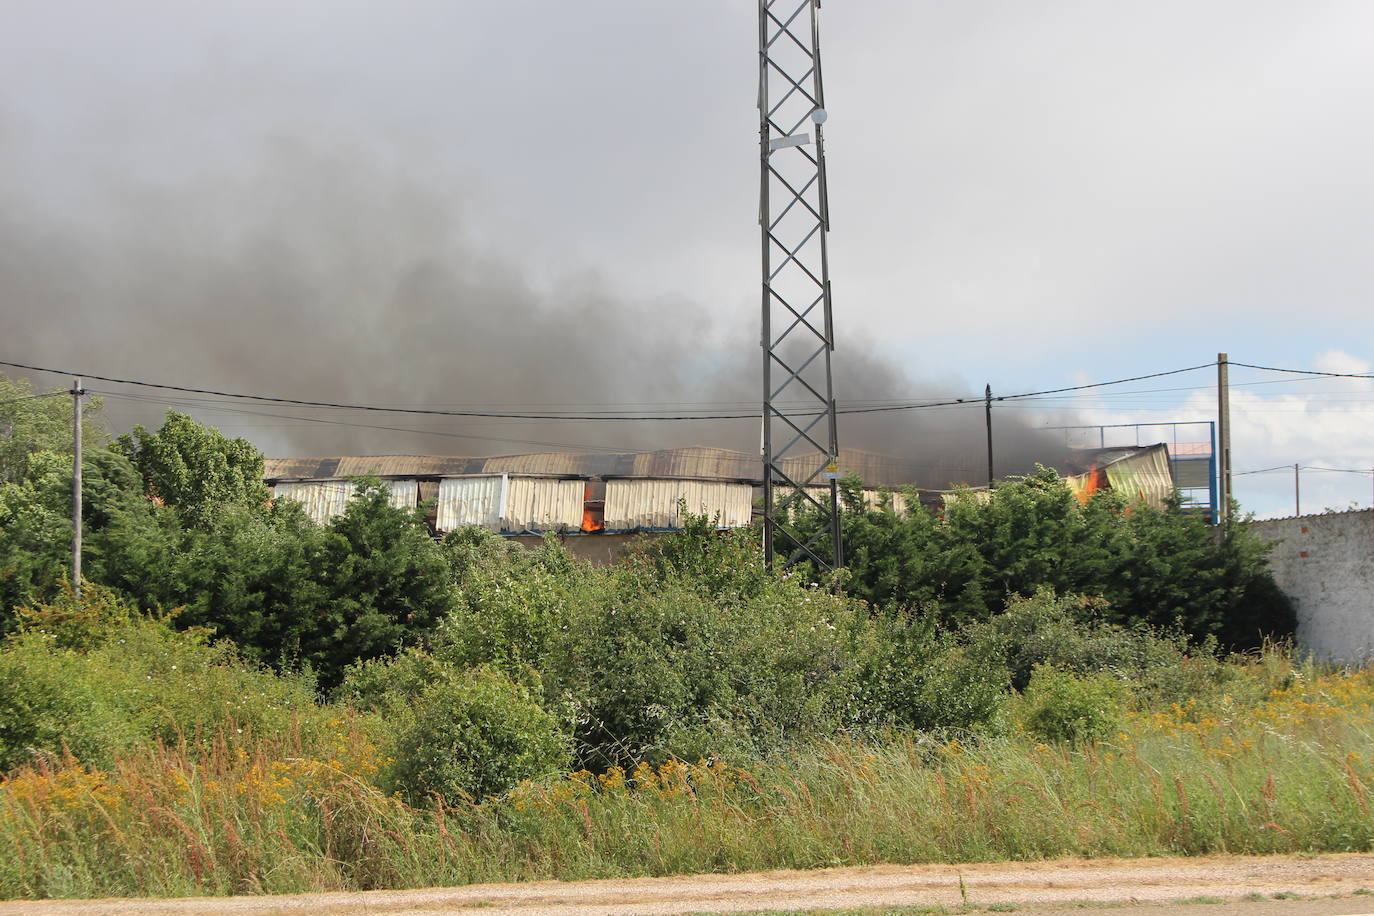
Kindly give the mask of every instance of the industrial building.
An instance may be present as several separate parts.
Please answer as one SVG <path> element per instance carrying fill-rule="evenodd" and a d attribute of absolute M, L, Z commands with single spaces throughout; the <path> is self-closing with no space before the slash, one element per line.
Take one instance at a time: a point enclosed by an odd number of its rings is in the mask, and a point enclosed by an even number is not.
<path fill-rule="evenodd" d="M 712 518 L 721 529 L 749 526 L 759 512 L 762 466 L 758 456 L 718 448 L 693 447 L 628 453 L 543 453 L 485 457 L 406 456 L 360 456 L 265 459 L 264 476 L 276 497 L 300 501 L 310 516 L 321 523 L 343 513 L 360 477 L 378 477 L 389 490 L 392 504 L 402 508 L 427 507 L 427 519 L 437 533 L 473 525 L 512 538 L 537 538 L 547 533 L 598 536 L 568 540 L 573 552 L 593 557 L 613 556 L 628 535 L 681 528 L 682 510 Z M 1167 445 L 1151 446 L 1078 450 L 1060 470 L 1073 492 L 1085 501 L 1092 493 L 1110 489 L 1158 505 L 1175 490 Z M 867 507 L 887 505 L 900 514 L 909 511 L 908 494 L 937 509 L 949 492 L 909 487 L 920 471 L 896 456 L 857 450 L 841 450 L 839 465 L 865 482 L 863 497 Z M 828 488 L 819 484 L 811 492 L 817 499 L 828 498 Z M 814 465 L 813 456 L 797 456 L 798 467 Z"/>

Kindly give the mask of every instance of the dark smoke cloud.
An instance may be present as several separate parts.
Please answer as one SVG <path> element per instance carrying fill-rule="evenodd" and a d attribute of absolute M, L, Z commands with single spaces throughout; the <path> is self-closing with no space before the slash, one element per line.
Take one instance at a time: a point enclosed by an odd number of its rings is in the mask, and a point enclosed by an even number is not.
<path fill-rule="evenodd" d="M 258 165 L 166 184 L 109 183 L 103 198 L 83 202 L 80 217 L 43 208 L 21 187 L 0 187 L 0 299 L 7 314 L 0 358 L 190 386 L 340 402 L 511 409 L 644 407 L 674 412 L 683 405 L 724 404 L 749 411 L 758 402 L 757 312 L 711 324 L 706 310 L 677 295 L 631 301 L 617 291 L 615 279 L 591 273 L 548 281 L 518 257 L 485 251 L 461 195 L 428 188 L 422 177 L 398 174 L 359 153 L 278 139 Z M 204 404 L 182 403 L 177 408 L 256 443 L 269 454 L 498 454 L 576 448 L 640 449 L 702 444 L 752 451 L 758 449 L 758 422 L 590 423 L 436 419 L 373 414 L 317 413 L 249 404 L 239 410 L 349 421 L 349 426 L 207 409 Z M 985 464 L 983 411 L 978 408 L 852 416 L 841 421 L 841 444 L 910 458 L 924 486 L 983 480 Z M 840 401 L 968 395 L 955 384 L 921 383 L 866 343 L 862 329 L 846 327 L 840 315 L 835 363 Z M 998 473 L 1020 472 L 1059 455 L 1057 437 L 1025 427 L 1009 410 L 997 415 Z M 112 427 L 158 423 L 169 404 L 110 397 L 106 409 Z"/>

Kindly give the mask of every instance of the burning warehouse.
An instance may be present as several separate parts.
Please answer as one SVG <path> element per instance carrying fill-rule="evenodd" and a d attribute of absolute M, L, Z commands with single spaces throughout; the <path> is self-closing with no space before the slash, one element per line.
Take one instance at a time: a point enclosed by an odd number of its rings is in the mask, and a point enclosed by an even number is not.
<path fill-rule="evenodd" d="M 438 533 L 472 525 L 513 538 L 537 537 L 549 532 L 611 537 L 681 528 L 683 511 L 714 518 L 720 528 L 747 527 L 753 520 L 763 473 L 758 457 L 720 448 L 696 447 L 629 453 L 541 453 L 491 457 L 371 456 L 266 459 L 265 477 L 276 497 L 298 500 L 314 520 L 324 522 L 343 512 L 361 477 L 380 478 L 398 508 L 432 507 L 428 520 Z M 1077 450 L 1057 469 L 1081 501 L 1100 491 L 1113 490 L 1158 506 L 1175 490 L 1167 446 Z M 920 501 L 938 508 L 946 489 L 916 487 L 921 470 L 894 456 L 856 450 L 841 450 L 840 465 L 864 481 L 863 499 L 867 506 L 889 505 L 899 513 L 907 511 L 907 500 L 890 496 L 893 491 L 919 492 Z M 600 545 L 573 545 L 574 551 L 600 553 L 612 549 L 605 537 Z"/>

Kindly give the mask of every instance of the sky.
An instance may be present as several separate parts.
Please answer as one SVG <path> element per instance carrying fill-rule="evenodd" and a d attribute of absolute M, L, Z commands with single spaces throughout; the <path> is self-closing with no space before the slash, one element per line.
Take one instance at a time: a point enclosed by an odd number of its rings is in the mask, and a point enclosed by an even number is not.
<path fill-rule="evenodd" d="M 212 389 L 375 404 L 572 407 L 750 405 L 758 358 L 756 6 L 743 0 L 535 2 L 528 0 L 180 3 L 0 0 L 0 359 Z M 828 0 L 822 14 L 838 398 L 851 402 L 1037 391 L 1231 360 L 1265 366 L 1368 374 L 1373 366 L 1374 241 L 1374 55 L 1367 54 L 1374 7 L 1363 2 L 1103 2 Z M 1298 462 L 1304 512 L 1369 504 L 1374 494 L 1371 381 L 1232 369 L 1233 457 L 1236 477 L 1241 507 L 1261 515 L 1292 514 Z M 526 451 L 558 445 L 613 448 L 701 442 L 748 449 L 758 425 L 643 427 L 370 419 L 345 427 L 284 410 L 238 413 L 184 399 L 173 404 L 277 454 Z M 1215 419 L 1216 371 L 1208 369 L 996 409 L 1008 449 L 1027 456 L 1064 434 L 1044 427 Z M 850 426 L 848 443 L 907 449 L 973 468 L 981 413 L 976 407 Z M 132 400 L 130 389 L 106 385 L 110 425 L 153 423 L 169 403 Z"/>

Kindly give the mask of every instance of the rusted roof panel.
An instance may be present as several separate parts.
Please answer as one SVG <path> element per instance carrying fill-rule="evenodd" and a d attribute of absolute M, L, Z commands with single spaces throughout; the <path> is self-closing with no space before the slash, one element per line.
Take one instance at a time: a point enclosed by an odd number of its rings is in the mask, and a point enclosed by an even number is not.
<path fill-rule="evenodd" d="M 588 478 L 629 477 L 658 478 L 694 478 L 707 480 L 762 481 L 761 459 L 755 454 L 701 446 L 630 453 L 599 453 L 553 452 L 484 457 L 429 456 L 355 456 L 264 459 L 264 477 L 269 480 L 349 478 L 355 476 L 407 477 L 451 477 L 502 473 L 524 475 L 573 476 Z M 892 486 L 914 482 L 916 472 L 909 461 L 897 457 L 852 449 L 842 449 L 838 460 L 844 473 L 855 473 L 871 486 Z M 790 477 L 805 479 L 828 462 L 824 454 L 790 455 L 782 464 Z"/>
<path fill-rule="evenodd" d="M 483 459 L 482 472 L 487 473 L 501 473 L 537 475 L 598 477 L 610 472 L 619 456 L 611 454 L 554 452 L 522 455 L 499 456 Z"/>
<path fill-rule="evenodd" d="M 725 449 L 704 447 L 692 447 L 644 452 L 633 455 L 633 468 L 626 476 L 668 478 L 687 478 L 745 480 L 761 480 L 761 459 L 757 456 Z"/>

